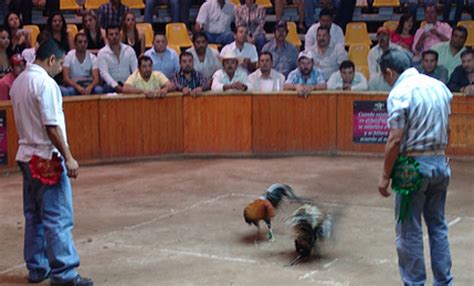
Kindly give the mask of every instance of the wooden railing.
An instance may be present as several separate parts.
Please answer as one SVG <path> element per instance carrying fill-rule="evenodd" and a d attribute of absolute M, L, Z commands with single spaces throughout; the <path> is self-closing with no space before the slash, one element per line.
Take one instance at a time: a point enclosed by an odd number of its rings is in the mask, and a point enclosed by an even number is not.
<path fill-rule="evenodd" d="M 170 154 L 238 154 L 249 155 L 272 154 L 351 153 L 363 153 L 382 154 L 384 144 L 358 144 L 353 142 L 352 133 L 353 101 L 376 100 L 385 101 L 387 95 L 379 93 L 325 92 L 311 94 L 308 98 L 298 97 L 294 92 L 264 94 L 221 94 L 211 93 L 198 97 L 184 97 L 179 94 L 171 94 L 162 99 L 149 100 L 140 95 L 132 96 L 85 96 L 64 98 L 64 109 L 66 117 L 68 140 L 74 156 L 81 162 L 99 162 L 109 160 L 155 156 Z M 452 102 L 450 145 L 447 154 L 474 157 L 474 97 L 456 95 Z M 8 165 L 0 165 L 0 171 L 15 168 L 15 155 L 17 148 L 17 139 L 11 103 L 3 100 L 0 104 L 0 110 L 6 110 L 7 117 Z"/>

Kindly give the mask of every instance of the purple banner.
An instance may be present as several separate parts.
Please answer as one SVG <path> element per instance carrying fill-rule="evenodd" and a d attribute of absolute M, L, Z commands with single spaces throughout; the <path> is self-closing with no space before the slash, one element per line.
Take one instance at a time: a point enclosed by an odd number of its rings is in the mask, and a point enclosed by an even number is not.
<path fill-rule="evenodd" d="M 387 142 L 389 131 L 387 124 L 388 115 L 385 101 L 353 101 L 353 143 L 366 144 L 384 144 Z"/>
<path fill-rule="evenodd" d="M 6 114 L 6 110 L 0 110 L 0 165 L 6 165 L 8 161 L 7 158 L 7 151 L 8 146 L 7 137 Z"/>

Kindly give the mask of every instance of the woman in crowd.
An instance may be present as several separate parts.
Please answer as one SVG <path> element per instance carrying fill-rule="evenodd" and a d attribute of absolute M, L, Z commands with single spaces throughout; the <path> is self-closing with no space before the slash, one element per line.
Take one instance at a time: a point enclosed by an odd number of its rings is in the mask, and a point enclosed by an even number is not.
<path fill-rule="evenodd" d="M 23 29 L 23 24 L 18 14 L 14 13 L 15 12 L 10 12 L 5 19 L 4 26 L 9 35 L 10 44 L 7 50 L 8 55 L 10 56 L 14 54 L 21 53 L 24 49 L 32 47 L 31 46 L 30 34 L 27 31 Z"/>
<path fill-rule="evenodd" d="M 2 28 L 0 28 L 0 77 L 2 77 L 7 73 L 9 72 L 10 68 L 10 63 L 9 58 L 7 52 L 7 50 L 10 44 L 10 39 L 8 31 Z"/>
<path fill-rule="evenodd" d="M 66 53 L 73 47 L 72 39 L 69 38 L 67 30 L 67 25 L 64 16 L 60 12 L 56 12 L 51 14 L 48 18 L 46 26 L 46 30 L 50 32 L 53 39 L 64 49 Z"/>
<path fill-rule="evenodd" d="M 122 42 L 132 47 L 136 54 L 137 58 L 143 54 L 145 50 L 145 43 L 144 36 L 138 31 L 136 23 L 135 15 L 131 12 L 127 12 L 124 16 L 122 24 L 121 31 Z"/>
<path fill-rule="evenodd" d="M 247 41 L 252 44 L 256 45 L 258 52 L 260 52 L 266 42 L 264 27 L 265 23 L 266 16 L 266 12 L 264 7 L 255 3 L 255 0 L 245 0 L 244 4 L 236 8 L 235 15 L 235 20 L 236 26 L 246 26 L 248 31 L 248 37 Z"/>
<path fill-rule="evenodd" d="M 411 52 L 411 47 L 412 47 L 416 30 L 415 23 L 415 19 L 414 15 L 410 13 L 406 13 L 400 18 L 399 23 L 396 29 L 392 32 L 391 37 L 391 41 L 399 45 L 405 49 Z"/>
<path fill-rule="evenodd" d="M 86 36 L 88 41 L 88 45 L 87 49 L 93 52 L 98 52 L 98 50 L 104 47 L 106 43 L 106 37 L 105 30 L 101 28 L 99 22 L 97 21 L 97 17 L 96 13 L 92 10 L 88 10 L 84 12 L 82 24 L 83 24 L 83 28 L 80 32 L 84 33 Z"/>

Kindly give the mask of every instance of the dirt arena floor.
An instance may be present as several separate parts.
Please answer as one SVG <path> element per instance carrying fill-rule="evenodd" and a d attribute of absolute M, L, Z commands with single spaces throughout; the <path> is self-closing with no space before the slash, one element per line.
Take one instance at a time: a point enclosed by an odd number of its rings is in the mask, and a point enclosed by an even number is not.
<path fill-rule="evenodd" d="M 79 178 L 73 182 L 74 201 L 76 220 L 74 236 L 81 259 L 80 273 L 93 278 L 96 285 L 346 285 L 400 285 L 394 239 L 393 196 L 387 199 L 380 196 L 376 188 L 382 165 L 382 158 L 299 156 L 297 157 L 257 159 L 188 159 L 151 161 L 81 167 Z M 284 266 L 295 256 L 292 231 L 284 222 L 298 204 L 284 203 L 274 220 L 275 242 L 266 242 L 264 232 L 260 238 L 256 238 L 256 228 L 245 224 L 242 214 L 244 206 L 264 192 L 267 186 L 276 182 L 291 184 L 297 193 L 315 200 L 324 208 L 335 215 L 334 239 L 325 245 L 311 260 L 293 267 Z M 452 161 L 453 177 L 449 192 L 446 212 L 450 228 L 449 235 L 453 260 L 454 285 L 474 285 L 474 162 Z M 0 285 L 27 285 L 22 255 L 23 218 L 22 214 L 21 177 L 19 173 L 0 175 Z M 430 284 L 431 278 L 430 263 L 428 258 L 426 264 Z M 428 240 L 425 234 L 425 257 L 428 257 Z"/>

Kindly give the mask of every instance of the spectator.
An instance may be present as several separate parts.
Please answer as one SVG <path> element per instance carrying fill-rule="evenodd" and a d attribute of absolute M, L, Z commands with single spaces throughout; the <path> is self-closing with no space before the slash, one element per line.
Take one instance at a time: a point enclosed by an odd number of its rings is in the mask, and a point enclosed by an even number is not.
<path fill-rule="evenodd" d="M 219 52 L 215 49 L 208 47 L 208 40 L 206 34 L 202 32 L 195 32 L 193 36 L 193 46 L 186 51 L 189 52 L 193 55 L 193 65 L 195 70 L 203 74 L 206 79 L 211 79 L 214 73 L 223 67 L 219 59 Z"/>
<path fill-rule="evenodd" d="M 347 23 L 348 23 L 352 22 L 353 16 L 353 15 L 357 1 L 355 0 L 340 0 L 340 3 L 337 8 L 337 12 L 334 21 L 337 25 L 338 24 L 344 31 L 346 28 Z"/>
<path fill-rule="evenodd" d="M 184 23 L 188 26 L 191 4 L 192 0 L 171 0 L 165 1 L 161 0 L 145 0 L 144 22 L 153 23 L 153 16 L 156 4 L 167 2 L 168 7 L 171 18 L 171 22 L 177 23 L 180 22 Z"/>
<path fill-rule="evenodd" d="M 145 94 L 146 98 L 151 98 L 162 97 L 166 96 L 167 92 L 173 90 L 173 85 L 164 74 L 158 71 L 153 71 L 152 67 L 153 63 L 151 58 L 147 56 L 141 56 L 138 61 L 138 69 L 131 74 L 126 81 L 123 91 L 130 94 Z"/>
<path fill-rule="evenodd" d="M 35 47 L 23 50 L 22 55 L 24 59 L 25 59 L 27 63 L 33 63 L 35 59 L 36 55 L 36 52 L 41 44 L 45 42 L 51 38 L 51 34 L 48 31 L 44 30 L 38 34 L 36 41 Z"/>
<path fill-rule="evenodd" d="M 81 32 L 75 35 L 74 41 L 76 48 L 68 52 L 65 58 L 63 66 L 63 85 L 59 87 L 61 88 L 62 96 L 99 94 L 103 93 L 103 88 L 99 85 L 100 81 L 97 57 L 87 50 L 88 43 L 87 36 Z"/>
<path fill-rule="evenodd" d="M 438 21 L 437 17 L 438 17 L 435 5 L 427 5 L 425 8 L 425 18 L 426 24 L 418 29 L 415 35 L 412 49 L 415 54 L 415 58 L 414 61 L 419 61 L 421 58 L 421 53 L 432 48 L 436 44 L 441 42 L 448 41 L 450 36 L 452 32 L 452 28 L 446 23 Z"/>
<path fill-rule="evenodd" d="M 137 58 L 144 53 L 145 49 L 145 42 L 144 35 L 137 30 L 135 15 L 131 12 L 126 12 L 124 16 L 123 21 L 121 28 L 122 42 L 132 47 L 134 50 Z"/>
<path fill-rule="evenodd" d="M 288 33 L 287 24 L 285 21 L 280 21 L 275 25 L 274 30 L 274 39 L 269 42 L 263 47 L 262 52 L 271 52 L 273 59 L 273 68 L 287 77 L 289 73 L 297 67 L 297 62 L 298 52 L 297 48 L 287 41 L 286 42 L 286 37 Z"/>
<path fill-rule="evenodd" d="M 0 80 L 0 101 L 3 100 L 9 100 L 10 98 L 9 93 L 11 86 L 13 83 L 16 77 L 24 70 L 26 66 L 26 62 L 24 58 L 19 54 L 16 54 L 11 57 L 10 62 L 12 67 L 10 72 L 2 78 Z"/>
<path fill-rule="evenodd" d="M 235 11 L 234 5 L 224 0 L 209 0 L 200 7 L 198 15 L 196 19 L 196 24 L 195 28 L 197 32 L 204 30 L 210 43 L 217 44 L 226 45 L 232 42 L 234 38 L 231 28 L 231 24 L 234 19 Z"/>
<path fill-rule="evenodd" d="M 4 2 L 9 2 L 9 9 L 16 14 L 21 16 L 22 19 L 25 24 L 32 24 L 32 11 L 34 7 L 43 10 L 43 14 L 45 17 L 49 13 L 55 12 L 59 11 L 59 0 L 10 0 Z"/>
<path fill-rule="evenodd" d="M 98 9 L 97 13 L 99 20 L 100 26 L 106 30 L 109 26 L 118 27 L 122 23 L 124 15 L 129 11 L 129 8 L 121 3 L 121 0 L 110 0 L 109 3 L 102 4 Z"/>
<path fill-rule="evenodd" d="M 95 12 L 92 10 L 87 10 L 83 15 L 82 20 L 83 28 L 80 32 L 84 33 L 87 37 L 88 45 L 87 49 L 95 54 L 100 49 L 104 47 L 106 42 L 105 39 L 106 39 L 105 30 L 101 28 Z"/>
<path fill-rule="evenodd" d="M 451 76 L 447 85 L 449 89 L 453 92 L 462 92 L 468 95 L 474 95 L 474 50 L 470 49 L 467 49 L 461 53 L 462 64 L 455 69 Z"/>
<path fill-rule="evenodd" d="M 8 46 L 9 48 L 10 40 L 9 35 L 7 31 L 1 28 L 0 29 L 0 78 L 2 77 L 10 71 L 10 63 L 7 52 Z"/>
<path fill-rule="evenodd" d="M 292 71 L 289 75 L 284 86 L 284 90 L 292 90 L 297 91 L 298 95 L 306 97 L 314 90 L 325 90 L 327 86 L 325 81 L 320 70 L 314 66 L 314 61 L 311 53 L 307 52 L 300 52 L 298 59 L 298 68 Z"/>
<path fill-rule="evenodd" d="M 444 2 L 443 15 L 443 21 L 447 23 L 451 22 L 453 26 L 456 26 L 458 22 L 461 18 L 462 14 L 465 4 L 465 0 L 445 0 Z M 454 18 L 452 22 L 450 20 L 450 13 L 453 1 L 454 3 L 455 1 L 455 11 Z"/>
<path fill-rule="evenodd" d="M 236 26 L 245 26 L 249 33 L 247 41 L 251 44 L 253 44 L 257 47 L 257 51 L 260 52 L 266 42 L 265 32 L 264 28 L 266 16 L 265 8 L 260 5 L 256 5 L 255 0 L 245 0 L 244 2 L 245 4 L 240 6 L 236 8 L 235 21 Z"/>
<path fill-rule="evenodd" d="M 238 68 L 239 60 L 236 54 L 231 50 L 229 50 L 223 55 L 222 60 L 223 68 L 215 72 L 213 76 L 211 90 L 214 91 L 225 91 L 229 90 L 238 91 L 245 91 L 249 88 L 246 84 L 247 80 L 247 76 L 245 72 Z"/>
<path fill-rule="evenodd" d="M 73 43 L 69 37 L 67 30 L 67 25 L 64 17 L 60 12 L 51 13 L 48 19 L 46 26 L 46 30 L 49 31 L 52 37 L 66 53 L 73 47 Z"/>
<path fill-rule="evenodd" d="M 415 22 L 415 16 L 409 13 L 405 13 L 400 19 L 397 28 L 392 32 L 391 37 L 391 42 L 397 44 L 406 50 L 411 52 L 411 47 L 413 46 L 414 36 L 416 31 Z"/>
<path fill-rule="evenodd" d="M 317 44 L 310 49 L 309 50 L 312 54 L 314 61 L 315 66 L 321 70 L 324 80 L 327 81 L 332 73 L 336 72 L 339 68 L 339 66 L 343 61 L 348 59 L 346 50 L 340 44 L 331 45 L 331 37 L 328 27 L 319 26 L 317 30 Z"/>
<path fill-rule="evenodd" d="M 282 91 L 285 80 L 285 76 L 272 68 L 273 64 L 273 60 L 271 52 L 262 52 L 259 57 L 259 68 L 254 72 L 248 76 L 248 87 L 250 91 L 266 92 L 277 91 Z"/>
<path fill-rule="evenodd" d="M 344 45 L 345 39 L 344 34 L 342 30 L 337 24 L 333 23 L 333 15 L 332 11 L 326 8 L 327 9 L 322 9 L 319 15 L 319 22 L 312 25 L 307 32 L 305 36 L 305 50 L 312 49 L 316 44 L 316 38 L 317 32 L 319 27 L 325 27 L 329 29 L 329 33 L 331 36 L 331 40 L 330 44 L 334 46 L 337 44 Z"/>
<path fill-rule="evenodd" d="M 316 23 L 316 19 L 315 15 L 316 7 L 318 6 L 322 7 L 321 11 L 324 10 L 329 11 L 332 17 L 336 11 L 339 4 L 339 0 L 305 0 L 303 5 L 305 10 L 304 17 L 305 24 L 306 28 L 309 28 Z M 316 30 L 313 30 L 314 34 L 316 33 Z M 321 19 L 321 12 L 319 15 Z"/>
<path fill-rule="evenodd" d="M 153 62 L 153 70 L 162 72 L 167 78 L 171 78 L 171 77 L 175 72 L 179 71 L 179 61 L 178 56 L 174 50 L 167 47 L 167 41 L 166 37 L 162 34 L 157 33 L 154 37 L 153 47 L 146 51 L 144 55 L 145 55 L 151 58 Z"/>
<path fill-rule="evenodd" d="M 446 84 L 448 80 L 448 70 L 444 67 L 438 64 L 438 52 L 431 50 L 429 50 L 422 53 L 422 64 L 417 68 L 420 73 L 430 76 L 441 81 Z"/>
<path fill-rule="evenodd" d="M 184 52 L 180 54 L 180 70 L 173 75 L 172 81 L 177 91 L 181 91 L 185 95 L 190 95 L 195 96 L 199 95 L 204 91 L 209 90 L 209 81 L 201 73 L 196 71 L 193 66 L 193 55 L 188 52 Z"/>
<path fill-rule="evenodd" d="M 120 42 L 120 30 L 118 27 L 110 26 L 106 29 L 106 34 L 108 43 L 99 52 L 97 57 L 98 59 L 100 75 L 105 82 L 104 93 L 113 92 L 121 93 L 123 88 L 123 84 L 127 79 L 131 73 L 137 69 L 137 59 L 134 50 L 129 46 Z"/>
<path fill-rule="evenodd" d="M 362 73 L 355 71 L 355 66 L 353 62 L 349 60 L 344 60 L 341 64 L 338 71 L 334 72 L 330 77 L 327 83 L 327 88 L 330 90 L 341 90 L 364 91 L 368 89 L 368 84 L 366 79 Z"/>
<path fill-rule="evenodd" d="M 15 12 L 11 12 L 7 14 L 4 23 L 4 29 L 8 32 L 10 41 L 7 51 L 8 56 L 10 57 L 15 54 L 20 53 L 25 49 L 31 47 L 31 42 L 30 35 L 27 31 L 23 29 L 23 24 L 21 18 Z"/>
<path fill-rule="evenodd" d="M 255 70 L 258 59 L 258 54 L 255 45 L 251 44 L 247 42 L 248 31 L 245 26 L 237 26 L 235 36 L 235 41 L 223 47 L 221 51 L 221 56 L 222 56 L 229 51 L 232 51 L 239 59 L 239 68 L 243 69 L 247 74 Z"/>
<path fill-rule="evenodd" d="M 304 22 L 305 24 L 305 1 L 303 0 L 293 0 L 293 3 L 296 4 L 298 12 L 298 18 L 299 20 L 298 27 L 301 31 L 305 31 L 306 29 Z M 276 20 L 277 22 L 282 20 L 284 12 L 284 7 L 287 3 L 286 4 L 287 0 L 275 0 L 275 6 L 274 4 L 275 10 Z M 315 22 L 313 21 L 312 20 L 311 24 Z"/>
<path fill-rule="evenodd" d="M 454 70 L 457 66 L 461 65 L 461 54 L 466 48 L 464 47 L 468 34 L 468 32 L 466 28 L 462 26 L 458 26 L 453 29 L 450 41 L 448 42 L 443 42 L 436 44 L 431 48 L 438 53 L 439 57 L 439 64 L 447 68 L 448 72 L 448 78 L 450 77 Z"/>

